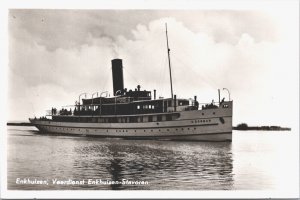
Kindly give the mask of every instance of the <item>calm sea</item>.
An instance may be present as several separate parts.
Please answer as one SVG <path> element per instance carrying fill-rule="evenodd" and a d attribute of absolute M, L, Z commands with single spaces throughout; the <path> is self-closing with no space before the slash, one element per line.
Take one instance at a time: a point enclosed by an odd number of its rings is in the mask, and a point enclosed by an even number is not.
<path fill-rule="evenodd" d="M 73 189 L 86 190 L 196 190 L 279 190 L 293 187 L 297 187 L 298 175 L 298 150 L 296 133 L 292 132 L 233 131 L 233 142 L 185 142 L 138 140 L 108 139 L 84 137 L 48 135 L 39 133 L 34 127 L 20 127 L 8 126 L 8 161 L 7 178 L 9 190 L 69 190 Z M 18 184 L 17 180 L 18 180 L 43 181 L 43 184 Z M 65 184 L 54 184 L 53 179 Z M 94 184 L 88 184 L 88 180 L 94 181 Z M 85 184 L 79 184 L 82 180 Z"/>

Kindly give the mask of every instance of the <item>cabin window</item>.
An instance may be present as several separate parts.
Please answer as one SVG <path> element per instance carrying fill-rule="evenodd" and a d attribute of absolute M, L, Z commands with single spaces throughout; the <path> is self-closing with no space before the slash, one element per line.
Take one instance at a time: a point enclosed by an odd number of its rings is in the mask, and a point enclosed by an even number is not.
<path fill-rule="evenodd" d="M 153 120 L 153 116 L 149 116 L 148 118 L 148 122 L 152 122 Z"/>
<path fill-rule="evenodd" d="M 140 109 L 140 105 L 137 105 L 137 109 Z"/>
<path fill-rule="evenodd" d="M 162 121 L 162 115 L 158 115 L 157 117 L 157 121 Z"/>
<path fill-rule="evenodd" d="M 129 120 L 129 122 L 133 123 L 134 122 L 138 122 L 138 117 L 130 117 Z"/>
<path fill-rule="evenodd" d="M 180 114 L 178 113 L 176 113 L 172 115 L 172 120 L 174 120 L 180 117 Z"/>
<path fill-rule="evenodd" d="M 157 120 L 157 116 L 153 116 L 153 122 L 156 122 Z"/>
<path fill-rule="evenodd" d="M 153 104 L 152 107 L 153 110 L 155 108 Z"/>
<path fill-rule="evenodd" d="M 171 121 L 172 119 L 172 115 L 166 115 L 166 121 Z"/>

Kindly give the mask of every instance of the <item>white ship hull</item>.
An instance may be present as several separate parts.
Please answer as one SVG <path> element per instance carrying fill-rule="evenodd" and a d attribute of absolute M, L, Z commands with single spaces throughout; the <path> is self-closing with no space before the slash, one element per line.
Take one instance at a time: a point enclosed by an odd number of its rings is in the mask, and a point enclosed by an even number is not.
<path fill-rule="evenodd" d="M 97 137 L 114 137 L 132 139 L 152 139 L 175 140 L 209 141 L 232 141 L 232 102 L 226 102 L 229 103 L 229 107 L 225 108 L 219 108 L 203 110 L 189 111 L 185 111 L 179 112 L 181 116 L 177 119 L 172 121 L 160 121 L 137 123 L 89 123 L 67 122 L 60 122 L 48 120 L 49 121 L 34 119 L 30 119 L 31 123 L 37 127 L 42 132 L 61 134 L 83 135 Z"/>

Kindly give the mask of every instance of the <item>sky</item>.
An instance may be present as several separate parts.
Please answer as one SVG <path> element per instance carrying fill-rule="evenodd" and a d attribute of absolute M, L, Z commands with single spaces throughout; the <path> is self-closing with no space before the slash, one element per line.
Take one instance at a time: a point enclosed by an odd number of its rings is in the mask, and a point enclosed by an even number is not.
<path fill-rule="evenodd" d="M 8 54 L 8 121 L 26 121 L 29 117 L 40 116 L 53 107 L 60 108 L 64 105 L 73 105 L 81 93 L 86 92 L 90 98 L 93 93 L 107 91 L 112 95 L 111 60 L 115 58 L 123 59 L 124 75 L 124 84 L 127 89 L 134 89 L 139 84 L 143 90 L 157 90 L 157 96 L 170 97 L 170 89 L 165 31 L 165 22 L 168 26 L 168 30 L 173 80 L 173 89 L 178 98 L 192 98 L 196 94 L 200 103 L 208 103 L 219 98 L 217 89 L 221 89 L 221 98 L 228 100 L 228 92 L 222 88 L 227 88 L 234 103 L 233 116 L 233 126 L 243 122 L 249 125 L 276 125 L 297 128 L 299 123 L 299 22 L 298 9 L 290 9 L 290 6 L 279 9 L 258 9 L 240 10 L 236 9 L 200 10 L 196 9 L 186 10 L 102 10 L 22 9 L 11 9 L 8 14 L 9 49 Z"/>

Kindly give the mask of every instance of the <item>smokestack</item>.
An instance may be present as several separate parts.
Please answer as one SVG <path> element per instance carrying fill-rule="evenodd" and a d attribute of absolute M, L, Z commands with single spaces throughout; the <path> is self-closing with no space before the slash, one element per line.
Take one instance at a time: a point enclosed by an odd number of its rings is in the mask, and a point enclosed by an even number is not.
<path fill-rule="evenodd" d="M 154 100 L 156 100 L 156 90 L 154 88 Z"/>
<path fill-rule="evenodd" d="M 112 62 L 112 69 L 113 87 L 113 94 L 116 95 L 116 93 L 119 89 L 122 94 L 124 90 L 124 87 L 123 72 L 122 59 L 114 59 L 110 62 Z"/>

